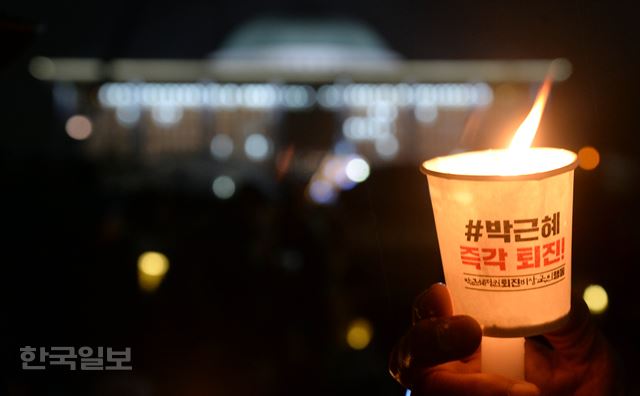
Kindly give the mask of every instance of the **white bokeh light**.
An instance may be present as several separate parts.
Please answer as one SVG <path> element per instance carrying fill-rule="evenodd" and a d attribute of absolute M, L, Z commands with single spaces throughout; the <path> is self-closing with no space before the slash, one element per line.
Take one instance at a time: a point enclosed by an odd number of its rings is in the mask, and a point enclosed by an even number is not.
<path fill-rule="evenodd" d="M 212 187 L 213 192 L 216 197 L 220 199 L 227 199 L 231 198 L 234 194 L 236 189 L 235 183 L 231 177 L 227 176 L 218 176 L 214 181 Z"/>
<path fill-rule="evenodd" d="M 210 151 L 213 157 L 217 159 L 224 160 L 228 159 L 232 155 L 234 147 L 233 141 L 228 135 L 224 134 L 216 134 L 212 139 L 210 145 Z"/>
<path fill-rule="evenodd" d="M 370 173 L 370 168 L 368 163 L 362 158 L 357 157 L 348 161 L 345 170 L 347 177 L 354 182 L 359 183 L 365 181 L 368 177 Z"/>
<path fill-rule="evenodd" d="M 437 120 L 438 114 L 438 107 L 431 105 L 420 105 L 415 108 L 414 112 L 416 119 L 420 122 L 424 124 L 433 124 Z"/>
<path fill-rule="evenodd" d="M 317 102 L 321 107 L 333 109 L 345 106 L 370 109 L 369 115 L 387 120 L 396 116 L 398 106 L 440 106 L 457 108 L 480 107 L 488 106 L 493 100 L 493 91 L 487 83 L 463 84 L 363 84 L 342 84 L 324 85 L 317 90 L 307 85 L 242 84 L 190 83 L 126 83 L 105 83 L 99 89 L 98 98 L 102 106 L 111 107 L 138 105 L 143 107 L 172 106 L 187 108 L 206 106 L 229 108 L 237 107 L 266 109 L 282 106 L 293 110 L 309 108 Z M 52 60 L 44 57 L 36 57 L 30 62 L 29 69 L 34 77 L 42 79 L 52 79 L 56 72 L 56 67 Z"/>
<path fill-rule="evenodd" d="M 173 106 L 156 106 L 152 108 L 152 117 L 154 121 L 161 125 L 165 126 L 169 126 L 173 125 L 177 123 L 181 120 L 183 115 L 183 111 L 181 107 Z"/>
<path fill-rule="evenodd" d="M 384 121 L 390 122 L 396 119 L 398 114 L 397 107 L 389 103 L 380 102 L 374 104 L 368 108 L 367 113 L 368 117 L 378 119 Z"/>
<path fill-rule="evenodd" d="M 380 138 L 375 141 L 375 150 L 382 158 L 386 159 L 390 159 L 394 158 L 397 154 L 399 149 L 399 144 L 398 140 L 395 135 L 389 134 L 384 137 Z"/>
<path fill-rule="evenodd" d="M 268 139 L 263 135 L 259 133 L 255 133 L 247 137 L 244 147 L 246 155 L 251 159 L 257 161 L 264 160 L 268 156 L 270 148 Z"/>
<path fill-rule="evenodd" d="M 141 115 L 141 110 L 139 106 L 119 106 L 116 110 L 116 118 L 118 122 L 121 126 L 128 127 L 135 125 L 140 119 Z"/>

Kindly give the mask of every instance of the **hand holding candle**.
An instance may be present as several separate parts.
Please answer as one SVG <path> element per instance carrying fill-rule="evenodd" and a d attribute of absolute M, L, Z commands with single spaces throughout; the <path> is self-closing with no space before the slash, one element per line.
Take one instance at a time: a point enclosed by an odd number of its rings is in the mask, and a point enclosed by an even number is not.
<path fill-rule="evenodd" d="M 524 337 L 556 329 L 566 320 L 570 307 L 571 252 L 573 184 L 573 169 L 577 166 L 576 155 L 570 151 L 554 148 L 531 148 L 550 90 L 550 79 L 547 79 L 538 94 L 532 109 L 517 131 L 508 149 L 472 152 L 431 159 L 423 163 L 422 170 L 427 176 L 446 281 L 451 290 L 456 311 L 473 316 L 481 324 L 485 338 L 483 342 L 482 371 L 524 380 Z M 521 337 L 517 339 L 507 339 L 503 337 Z"/>
<path fill-rule="evenodd" d="M 390 356 L 389 368 L 393 377 L 404 386 L 412 389 L 412 396 L 447 395 L 476 396 L 480 395 L 503 396 L 547 395 L 606 396 L 617 395 L 613 358 L 607 342 L 591 322 L 589 312 L 583 301 L 579 299 L 573 300 L 571 313 L 565 326 L 559 330 L 544 335 L 549 345 L 530 339 L 526 339 L 526 369 L 528 382 L 519 381 L 494 374 L 480 372 L 480 346 L 481 334 L 479 324 L 471 317 L 459 315 L 452 317 L 452 305 L 447 288 L 441 284 L 436 284 L 417 298 L 413 308 L 413 325 L 397 344 Z"/>
<path fill-rule="evenodd" d="M 613 390 L 612 360 L 607 345 L 589 323 L 584 304 L 581 300 L 571 312 L 571 254 L 573 183 L 576 155 L 570 151 L 553 148 L 531 148 L 550 89 L 550 80 L 546 79 L 530 112 L 516 133 L 509 149 L 465 153 L 432 159 L 423 163 L 422 170 L 427 176 L 445 277 L 451 295 L 441 286 L 435 286 L 418 298 L 414 325 L 392 354 L 390 364 L 391 375 L 420 395 L 538 395 L 540 388 L 524 381 L 526 368 L 527 379 L 534 382 L 548 395 L 611 395 Z M 525 337 L 546 333 L 551 349 L 527 341 L 525 358 Z M 480 349 L 481 333 L 485 336 Z"/>

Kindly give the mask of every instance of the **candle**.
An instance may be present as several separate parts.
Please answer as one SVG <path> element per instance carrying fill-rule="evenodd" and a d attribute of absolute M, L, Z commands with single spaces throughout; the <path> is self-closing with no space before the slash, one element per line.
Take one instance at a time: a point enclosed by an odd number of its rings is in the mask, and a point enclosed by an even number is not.
<path fill-rule="evenodd" d="M 573 186 L 573 172 L 577 164 L 576 153 L 557 148 L 531 148 L 550 89 L 550 81 L 546 79 L 529 114 L 516 132 L 509 149 L 471 152 L 436 158 L 424 162 L 421 169 L 427 176 L 446 282 L 450 290 L 455 312 L 473 316 L 483 327 L 482 359 L 483 371 L 494 372 L 520 379 L 524 377 L 524 337 L 556 329 L 564 323 L 570 311 L 571 237 Z M 512 339 L 500 339 L 495 337 L 516 337 Z"/>
<path fill-rule="evenodd" d="M 516 380 L 524 380 L 524 370 L 525 340 L 523 337 L 501 338 L 483 336 L 481 346 L 481 367 L 483 372 L 497 374 Z"/>

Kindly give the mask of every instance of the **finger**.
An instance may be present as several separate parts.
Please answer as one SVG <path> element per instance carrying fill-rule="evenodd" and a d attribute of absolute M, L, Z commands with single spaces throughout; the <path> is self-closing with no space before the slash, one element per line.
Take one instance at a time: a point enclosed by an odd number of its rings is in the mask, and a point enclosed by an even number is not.
<path fill-rule="evenodd" d="M 598 339 L 598 332 L 593 322 L 590 317 L 590 313 L 584 301 L 579 298 L 572 299 L 572 305 L 567 324 L 562 328 L 556 331 L 545 334 L 545 338 L 548 340 L 555 350 L 559 352 L 563 357 L 574 360 L 588 360 Z"/>
<path fill-rule="evenodd" d="M 451 316 L 453 311 L 451 300 L 448 289 L 443 283 L 436 283 L 417 297 L 414 302 L 412 312 L 412 323 L 414 324 L 420 320 L 429 318 L 447 316 Z"/>
<path fill-rule="evenodd" d="M 534 384 L 522 381 L 516 381 L 494 374 L 483 373 L 463 374 L 445 370 L 435 370 L 428 373 L 416 384 L 412 390 L 412 395 L 419 396 L 431 396 L 435 395 L 444 396 L 466 396 L 470 395 L 479 396 L 536 396 L 540 395 L 540 391 Z"/>
<path fill-rule="evenodd" d="M 409 386 L 412 382 L 416 372 L 446 362 L 462 359 L 474 353 L 480 345 L 482 334 L 480 326 L 472 317 L 460 315 L 456 316 L 426 319 L 420 321 L 410 329 L 406 335 L 402 338 L 391 353 L 389 365 L 389 371 L 396 380 L 405 386 Z"/>

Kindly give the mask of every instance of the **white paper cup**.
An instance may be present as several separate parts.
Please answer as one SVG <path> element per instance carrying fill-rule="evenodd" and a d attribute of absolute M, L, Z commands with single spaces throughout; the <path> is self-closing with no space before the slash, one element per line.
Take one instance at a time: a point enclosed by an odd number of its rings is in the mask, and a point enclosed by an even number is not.
<path fill-rule="evenodd" d="M 484 335 L 496 337 L 527 336 L 551 331 L 561 326 L 567 318 L 570 309 L 573 176 L 577 161 L 576 154 L 566 150 L 549 148 L 534 148 L 528 165 L 521 162 L 504 172 L 512 175 L 502 176 L 491 170 L 482 170 L 493 155 L 500 159 L 490 165 L 504 166 L 504 150 L 464 153 L 425 161 L 421 168 L 427 177 L 446 282 L 451 293 L 455 312 L 472 316 L 482 325 Z"/>

